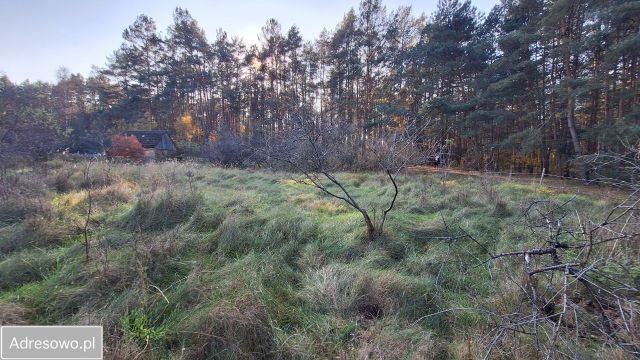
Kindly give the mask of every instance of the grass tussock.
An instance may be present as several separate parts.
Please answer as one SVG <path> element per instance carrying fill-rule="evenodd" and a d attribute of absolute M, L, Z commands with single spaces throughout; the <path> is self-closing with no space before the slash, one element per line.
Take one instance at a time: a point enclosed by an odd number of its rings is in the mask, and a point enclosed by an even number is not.
<path fill-rule="evenodd" d="M 273 357 L 276 350 L 276 345 L 266 309 L 259 300 L 248 297 L 239 299 L 233 303 L 216 305 L 197 327 L 197 333 L 193 335 L 193 343 L 189 348 L 188 356 L 201 359 L 211 358 L 226 359 L 235 359 L 266 358 Z"/>
<path fill-rule="evenodd" d="M 71 226 L 60 221 L 46 217 L 40 214 L 34 214 L 28 216 L 22 223 L 0 229 L 0 254 L 7 254 L 19 250 L 31 248 L 33 249 L 59 246 L 73 235 L 76 230 Z"/>
<path fill-rule="evenodd" d="M 0 326 L 13 325 L 27 325 L 30 323 L 27 319 L 28 310 L 23 306 L 19 304 L 13 303 L 4 303 L 0 302 Z"/>
<path fill-rule="evenodd" d="M 419 359 L 428 360 L 437 358 L 438 352 L 438 348 L 432 339 L 430 333 L 417 326 L 398 326 L 398 323 L 381 321 L 368 328 L 357 335 L 355 341 L 358 345 L 356 353 L 358 359 Z"/>
<path fill-rule="evenodd" d="M 215 245 L 215 251 L 224 256 L 235 257 L 243 255 L 251 251 L 272 251 L 280 248 L 287 244 L 293 243 L 301 245 L 313 239 L 317 233 L 317 226 L 313 220 L 300 216 L 293 215 L 285 212 L 263 216 L 252 215 L 244 211 L 232 212 L 227 215 L 215 234 L 211 242 Z"/>
<path fill-rule="evenodd" d="M 202 195 L 196 193 L 178 192 L 170 192 L 166 192 L 146 194 L 139 198 L 125 219 L 124 224 L 127 229 L 143 231 L 157 231 L 171 228 L 189 219 L 203 203 L 203 199 Z"/>
<path fill-rule="evenodd" d="M 305 279 L 303 292 L 307 300 L 320 310 L 349 318 L 355 317 L 370 320 L 388 317 L 395 318 L 415 318 L 428 312 L 430 308 L 429 293 L 431 289 L 428 283 L 413 277 L 406 277 L 390 271 L 372 271 L 363 267 L 340 265 L 329 265 L 316 271 Z"/>
<path fill-rule="evenodd" d="M 4 280 L 0 284 L 0 290 L 11 289 L 21 285 L 29 283 L 34 281 L 43 280 L 47 274 L 54 270 L 61 259 L 54 252 L 40 251 L 35 251 L 31 252 L 22 252 L 7 259 L 0 262 L 0 278 Z"/>
<path fill-rule="evenodd" d="M 130 202 L 134 198 L 136 190 L 134 184 L 126 180 L 120 179 L 118 181 L 106 186 L 98 188 L 91 195 L 99 202 L 105 202 L 111 205 L 114 205 L 120 203 L 125 203 Z"/>

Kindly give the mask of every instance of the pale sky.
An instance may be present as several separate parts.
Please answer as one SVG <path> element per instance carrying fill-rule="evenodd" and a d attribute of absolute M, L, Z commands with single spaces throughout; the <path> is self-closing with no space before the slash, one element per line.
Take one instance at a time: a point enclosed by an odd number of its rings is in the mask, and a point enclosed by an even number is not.
<path fill-rule="evenodd" d="M 282 25 L 284 31 L 294 24 L 298 26 L 305 40 L 313 40 L 325 27 L 332 31 L 350 8 L 358 8 L 359 0 L 239 0 L 231 1 L 209 0 L 0 0 L 0 73 L 6 74 L 13 82 L 32 81 L 55 81 L 57 69 L 63 65 L 73 73 L 90 74 L 92 65 L 103 66 L 107 57 L 122 44 L 121 34 L 124 29 L 133 23 L 138 15 L 145 14 L 154 19 L 159 30 L 164 33 L 172 21 L 173 10 L 178 6 L 187 9 L 205 31 L 209 40 L 213 42 L 217 28 L 222 28 L 231 35 L 242 37 L 247 44 L 257 43 L 257 35 L 268 18 L 276 18 Z M 415 15 L 423 13 L 429 15 L 437 8 L 437 0 L 382 0 L 388 11 L 402 5 L 411 5 Z M 487 13 L 500 0 L 471 0 L 480 11 Z"/>

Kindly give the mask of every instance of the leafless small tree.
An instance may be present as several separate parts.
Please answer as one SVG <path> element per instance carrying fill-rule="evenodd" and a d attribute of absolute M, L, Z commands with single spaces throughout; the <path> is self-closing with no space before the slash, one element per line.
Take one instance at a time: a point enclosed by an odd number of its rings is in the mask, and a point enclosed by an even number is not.
<path fill-rule="evenodd" d="M 86 187 L 87 196 L 86 201 L 86 215 L 82 230 L 84 240 L 85 252 L 85 260 L 89 262 L 90 242 L 89 234 L 90 230 L 91 218 L 93 207 L 93 201 L 91 192 L 93 183 L 91 175 L 91 168 L 95 159 L 91 158 L 90 160 L 86 162 L 83 171 L 83 182 Z"/>
<path fill-rule="evenodd" d="M 194 191 L 194 181 L 195 173 L 190 169 L 188 169 L 185 174 L 185 175 L 187 178 L 189 185 L 189 189 L 192 194 Z"/>
<path fill-rule="evenodd" d="M 360 132 L 355 132 L 343 122 L 337 124 L 318 121 L 310 111 L 302 111 L 294 115 L 291 128 L 284 130 L 268 141 L 265 147 L 265 155 L 286 166 L 288 170 L 302 174 L 305 179 L 298 182 L 313 186 L 332 197 L 343 201 L 361 214 L 366 225 L 368 239 L 372 240 L 382 234 L 388 215 L 394 208 L 399 191 L 397 176 L 405 167 L 415 161 L 418 156 L 425 156 L 428 152 L 417 147 L 417 140 L 427 125 L 384 129 L 385 135 L 370 139 L 362 138 Z M 368 154 L 373 167 L 382 171 L 393 191 L 385 207 L 381 210 L 379 220 L 372 216 L 373 211 L 364 207 L 344 181 L 339 178 L 339 172 L 353 170 L 358 155 Z"/>

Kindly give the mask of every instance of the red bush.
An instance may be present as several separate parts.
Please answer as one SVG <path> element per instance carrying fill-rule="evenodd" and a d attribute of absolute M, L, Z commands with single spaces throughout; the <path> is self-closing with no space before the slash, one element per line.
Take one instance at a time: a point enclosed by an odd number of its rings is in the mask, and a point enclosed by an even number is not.
<path fill-rule="evenodd" d="M 145 151 L 143 147 L 136 137 L 132 136 L 117 135 L 112 137 L 112 145 L 110 149 L 106 152 L 108 156 L 117 157 L 125 157 L 130 158 L 134 160 L 139 160 L 145 157 Z"/>

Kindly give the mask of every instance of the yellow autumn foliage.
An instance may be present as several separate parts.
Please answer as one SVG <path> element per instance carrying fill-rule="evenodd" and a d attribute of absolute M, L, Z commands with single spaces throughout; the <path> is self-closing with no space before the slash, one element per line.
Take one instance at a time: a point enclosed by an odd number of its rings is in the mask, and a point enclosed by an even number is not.
<path fill-rule="evenodd" d="M 176 121 L 175 126 L 176 134 L 176 138 L 181 141 L 192 141 L 202 136 L 203 132 L 194 122 L 190 114 L 184 114 Z"/>

